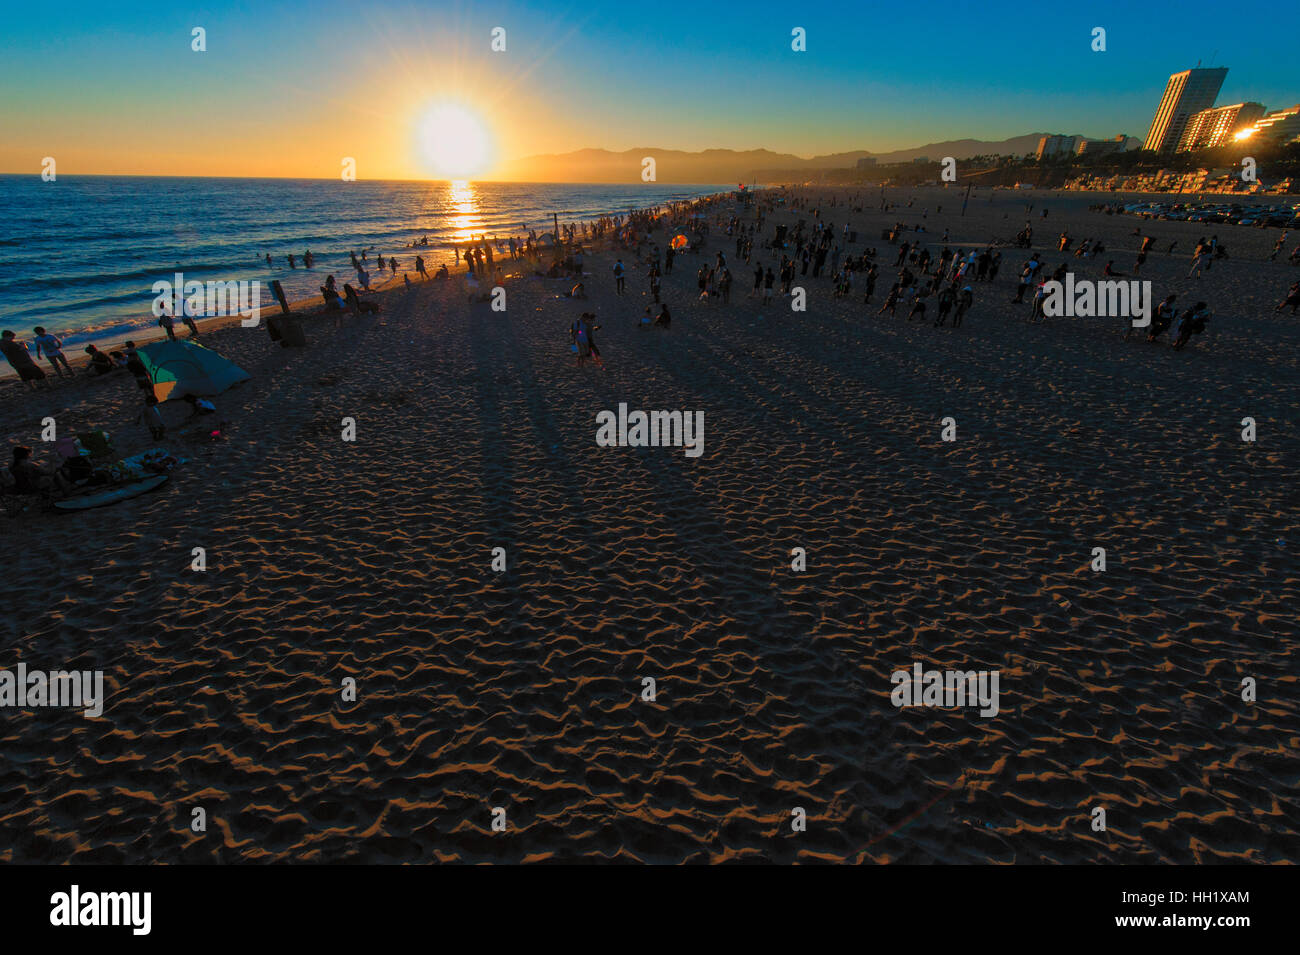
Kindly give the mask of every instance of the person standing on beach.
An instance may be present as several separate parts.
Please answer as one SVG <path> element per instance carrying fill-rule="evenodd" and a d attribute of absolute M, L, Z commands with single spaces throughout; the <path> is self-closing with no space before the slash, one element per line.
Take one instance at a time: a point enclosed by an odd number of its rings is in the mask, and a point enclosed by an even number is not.
<path fill-rule="evenodd" d="M 62 341 L 52 334 L 47 334 L 43 327 L 38 326 L 33 329 L 35 336 L 34 342 L 37 358 L 44 356 L 60 378 L 65 377 L 64 373 L 66 369 L 67 377 L 74 377 L 74 373 L 62 351 Z"/>
<path fill-rule="evenodd" d="M 176 337 L 174 329 L 174 321 L 171 315 L 168 311 L 164 310 L 158 318 L 157 324 L 164 330 L 168 337 L 169 341 L 176 341 Z"/>
<path fill-rule="evenodd" d="M 764 282 L 763 300 L 765 304 L 771 301 L 775 279 L 775 275 L 770 265 L 766 271 Z"/>
<path fill-rule="evenodd" d="M 762 285 L 764 274 L 764 269 L 761 263 L 756 266 L 754 274 L 754 282 L 752 290 L 749 297 L 761 294 Z"/>
<path fill-rule="evenodd" d="M 43 370 L 38 367 L 32 359 L 25 343 L 17 340 L 15 333 L 10 330 L 4 330 L 0 335 L 0 350 L 8 362 L 17 372 L 21 380 L 27 383 L 30 390 L 36 390 L 36 382 L 45 380 L 46 376 Z"/>
<path fill-rule="evenodd" d="M 1285 245 L 1288 235 L 1288 231 L 1284 230 L 1277 240 L 1269 257 L 1270 261 L 1274 260 Z"/>
<path fill-rule="evenodd" d="M 620 295 L 624 294 L 625 286 L 625 269 L 621 258 L 616 261 L 613 271 L 616 281 L 616 293 Z"/>
<path fill-rule="evenodd" d="M 417 274 L 420 275 L 423 280 L 427 281 L 428 277 L 425 267 L 425 264 L 422 256 L 417 255 L 415 261 Z"/>
<path fill-rule="evenodd" d="M 1026 261 L 1021 273 L 1016 297 L 1012 301 L 1012 303 L 1023 303 L 1023 297 L 1032 282 L 1032 269 Z"/>
<path fill-rule="evenodd" d="M 125 345 L 126 367 L 133 377 L 139 389 L 147 394 L 153 394 L 153 384 L 146 366 L 140 357 L 133 341 L 127 341 Z"/>

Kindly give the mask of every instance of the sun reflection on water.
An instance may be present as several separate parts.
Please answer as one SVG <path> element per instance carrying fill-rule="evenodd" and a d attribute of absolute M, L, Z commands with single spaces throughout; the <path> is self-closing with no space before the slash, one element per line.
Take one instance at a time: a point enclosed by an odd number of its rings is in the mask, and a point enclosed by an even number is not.
<path fill-rule="evenodd" d="M 449 191 L 447 199 L 449 210 L 448 228 L 452 230 L 451 242 L 467 242 L 482 231 L 482 218 L 477 194 L 472 183 L 466 180 L 452 180 L 449 184 Z"/>

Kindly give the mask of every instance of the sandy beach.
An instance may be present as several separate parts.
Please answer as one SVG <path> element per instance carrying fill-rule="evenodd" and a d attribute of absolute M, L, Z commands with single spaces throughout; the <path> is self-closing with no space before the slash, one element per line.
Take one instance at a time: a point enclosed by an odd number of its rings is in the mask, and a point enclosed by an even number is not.
<path fill-rule="evenodd" d="M 958 192 L 892 190 L 885 213 L 875 190 L 795 191 L 880 255 L 875 298 L 833 298 L 830 276 L 802 276 L 807 312 L 747 297 L 753 277 L 724 230 L 730 202 L 714 211 L 703 255 L 680 255 L 662 285 L 674 321 L 667 331 L 637 325 L 650 300 L 646 266 L 608 245 L 587 254 L 587 302 L 562 297 L 570 282 L 533 277 L 533 263 L 509 263 L 505 312 L 467 302 L 460 279 L 379 293 L 378 316 L 306 318 L 307 349 L 280 349 L 261 328 L 204 329 L 202 340 L 253 376 L 214 400 L 229 431 L 220 443 L 163 442 L 187 460 L 160 492 L 78 515 L 28 511 L 4 522 L 8 605 L 0 666 L 103 669 L 109 696 L 100 719 L 60 709 L 7 710 L 0 726 L 0 860 L 7 862 L 632 862 L 1275 863 L 1300 856 L 1298 655 L 1300 318 L 1273 310 L 1300 271 L 1268 257 L 1277 230 L 1132 219 L 1088 210 L 1103 194 L 976 193 L 963 217 Z M 924 224 L 927 247 L 980 248 L 1023 227 L 1026 205 L 1045 266 L 1099 279 L 1106 258 L 1131 274 L 1139 228 L 1158 239 L 1140 277 L 1213 309 L 1212 329 L 1183 351 L 1124 337 L 1118 320 L 1060 318 L 1028 325 L 1029 306 L 1010 304 L 1024 250 L 1005 248 L 997 281 L 974 284 L 974 307 L 960 330 L 876 314 L 896 268 L 883 227 Z M 39 448 L 42 417 L 54 416 L 62 433 L 104 428 L 126 454 L 149 446 L 132 378 L 123 374 L 27 392 L 17 380 L 0 381 L 0 435 Z M 893 707 L 890 674 L 917 664 L 1001 673 L 1001 712 Z M 596 414 L 620 407 L 704 411 L 705 451 L 597 446 Z M 722 250 L 736 275 L 729 305 L 699 301 L 695 270 Z M 582 310 L 596 312 L 603 368 L 575 366 L 567 329 Z M 1187 277 L 1196 238 L 1215 232 L 1231 253 L 1200 280 Z M 1054 251 L 1059 230 L 1104 240 L 1108 253 L 1086 262 Z M 783 208 L 762 229 L 808 220 L 812 210 Z M 628 266 L 627 295 L 614 294 L 613 262 Z M 190 570 L 192 548 L 206 548 L 207 572 Z M 1107 549 L 1107 571 L 1092 571 L 1093 547 Z M 1258 440 L 1242 442 L 1242 418 L 1256 420 Z M 792 809 L 806 810 L 807 831 L 791 832 Z M 206 810 L 207 833 L 190 830 L 195 807 Z M 753 260 L 776 266 L 780 256 L 756 245 Z M 356 419 L 356 442 L 341 441 L 343 418 Z M 806 549 L 806 571 L 791 570 L 792 548 Z M 1089 826 L 1096 806 L 1107 809 L 1107 831 Z M 492 831 L 493 807 L 505 808 L 507 831 Z M 955 418 L 957 441 L 941 440 L 943 418 Z"/>

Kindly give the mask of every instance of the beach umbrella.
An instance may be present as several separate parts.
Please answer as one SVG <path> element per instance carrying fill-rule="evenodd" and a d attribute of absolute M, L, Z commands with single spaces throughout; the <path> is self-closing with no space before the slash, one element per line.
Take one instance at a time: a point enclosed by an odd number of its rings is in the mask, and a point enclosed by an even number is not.
<path fill-rule="evenodd" d="M 670 246 L 674 250 L 680 250 L 686 248 L 688 244 L 688 241 L 684 233 L 680 233 L 671 240 Z"/>

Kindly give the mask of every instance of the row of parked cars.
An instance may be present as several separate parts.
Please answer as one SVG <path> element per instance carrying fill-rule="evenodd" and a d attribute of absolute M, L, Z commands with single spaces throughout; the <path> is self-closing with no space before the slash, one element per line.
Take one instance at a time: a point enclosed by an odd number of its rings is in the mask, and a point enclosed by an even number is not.
<path fill-rule="evenodd" d="M 1236 203 L 1184 202 L 1129 203 L 1116 211 L 1143 218 L 1196 222 L 1232 224 L 1247 226 L 1300 229 L 1300 206 L 1273 205 L 1263 206 L 1247 206 Z"/>

